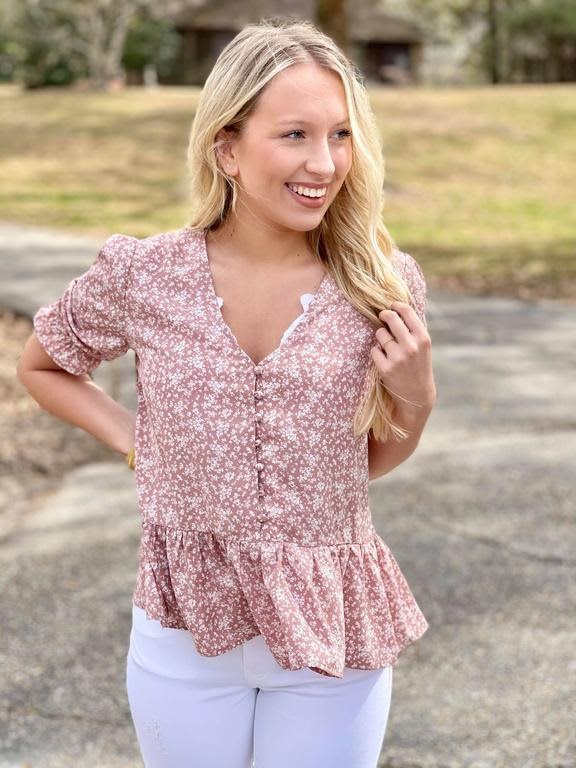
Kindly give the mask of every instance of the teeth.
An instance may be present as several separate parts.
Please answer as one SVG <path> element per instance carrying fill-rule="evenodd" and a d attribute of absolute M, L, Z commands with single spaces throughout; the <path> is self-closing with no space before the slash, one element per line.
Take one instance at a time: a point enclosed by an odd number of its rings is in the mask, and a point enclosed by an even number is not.
<path fill-rule="evenodd" d="M 326 188 L 314 189 L 298 186 L 288 184 L 289 188 L 301 195 L 315 198 L 324 196 L 326 192 Z"/>

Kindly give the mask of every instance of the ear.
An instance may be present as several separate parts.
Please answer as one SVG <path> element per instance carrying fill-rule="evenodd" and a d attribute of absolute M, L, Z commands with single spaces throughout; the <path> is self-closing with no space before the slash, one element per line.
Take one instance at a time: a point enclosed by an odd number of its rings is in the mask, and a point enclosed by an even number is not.
<path fill-rule="evenodd" d="M 227 175 L 234 176 L 238 172 L 234 148 L 235 133 L 229 129 L 224 128 L 219 130 L 215 138 L 215 148 L 216 156 L 222 171 Z"/>

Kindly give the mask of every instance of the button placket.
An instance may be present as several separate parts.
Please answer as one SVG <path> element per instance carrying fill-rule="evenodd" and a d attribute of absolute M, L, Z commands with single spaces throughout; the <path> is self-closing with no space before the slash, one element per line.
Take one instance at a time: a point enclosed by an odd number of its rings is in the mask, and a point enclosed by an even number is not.
<path fill-rule="evenodd" d="M 256 465 L 258 486 L 257 491 L 259 501 L 262 502 L 265 496 L 265 491 L 262 485 L 261 473 L 264 469 L 264 464 L 261 460 L 260 454 L 262 443 L 262 439 L 258 433 L 257 428 L 254 440 L 255 447 L 255 451 L 257 458 Z M 254 370 L 256 375 L 255 384 L 254 396 L 257 408 L 262 408 L 262 402 L 263 394 L 259 388 L 263 371 L 263 365 L 257 365 Z M 262 419 L 262 413 L 257 411 L 255 415 L 255 420 L 257 425 L 261 423 Z M 263 511 L 257 520 L 262 524 L 267 522 L 267 517 Z"/>

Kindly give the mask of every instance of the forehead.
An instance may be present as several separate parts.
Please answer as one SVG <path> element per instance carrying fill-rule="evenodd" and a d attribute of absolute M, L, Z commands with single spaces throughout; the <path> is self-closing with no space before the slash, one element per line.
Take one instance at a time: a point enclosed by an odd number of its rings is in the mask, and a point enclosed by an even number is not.
<path fill-rule="evenodd" d="M 287 119 L 318 120 L 333 124 L 349 117 L 344 87 L 340 77 L 337 73 L 314 64 L 299 64 L 290 67 L 276 75 L 266 86 L 260 96 L 255 110 L 252 115 L 257 120 L 279 123 Z"/>

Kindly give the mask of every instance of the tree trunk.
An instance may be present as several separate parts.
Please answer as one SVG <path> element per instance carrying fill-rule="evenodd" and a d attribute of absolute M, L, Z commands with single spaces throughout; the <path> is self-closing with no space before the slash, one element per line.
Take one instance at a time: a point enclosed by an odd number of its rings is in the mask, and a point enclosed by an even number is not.
<path fill-rule="evenodd" d="M 494 84 L 501 83 L 500 52 L 500 36 L 498 8 L 498 0 L 488 0 L 488 6 L 487 10 L 488 20 L 488 66 L 490 81 Z"/>
<path fill-rule="evenodd" d="M 89 6 L 78 22 L 84 26 L 88 43 L 87 57 L 91 87 L 96 90 L 105 90 L 110 82 L 119 78 L 122 73 L 121 68 L 121 60 L 125 40 L 131 19 L 135 11 L 135 3 L 131 0 L 120 0 L 114 4 L 109 0 L 102 0 Z"/>
<path fill-rule="evenodd" d="M 316 0 L 315 11 L 315 24 L 333 39 L 345 53 L 348 53 L 349 44 L 347 19 L 345 9 L 345 0 Z"/>

